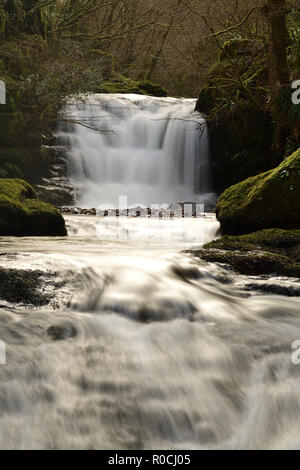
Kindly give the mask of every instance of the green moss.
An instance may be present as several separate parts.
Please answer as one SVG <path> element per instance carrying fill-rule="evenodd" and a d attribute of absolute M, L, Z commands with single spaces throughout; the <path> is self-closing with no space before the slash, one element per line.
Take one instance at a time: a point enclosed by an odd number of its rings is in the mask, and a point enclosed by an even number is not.
<path fill-rule="evenodd" d="M 232 236 L 226 235 L 219 239 L 204 245 L 201 250 L 192 251 L 191 253 L 207 261 L 228 264 L 237 271 L 242 274 L 252 275 L 273 274 L 297 277 L 300 277 L 300 230 L 291 230 L 269 229 L 241 236 Z"/>
<path fill-rule="evenodd" d="M 95 92 L 100 93 L 112 93 L 135 94 L 151 95 L 154 96 L 163 97 L 167 96 L 167 92 L 163 88 L 158 85 L 154 84 L 149 81 L 144 81 L 140 82 L 136 81 L 120 76 L 113 80 L 104 82 L 101 86 L 96 89 Z"/>
<path fill-rule="evenodd" d="M 31 186 L 23 180 L 17 179 L 0 179 L 0 235 L 29 236 L 62 236 L 66 235 L 66 231 L 64 219 L 58 210 L 51 205 L 38 200 L 35 192 Z"/>
<path fill-rule="evenodd" d="M 144 81 L 142 82 L 138 82 L 138 88 L 148 95 L 160 97 L 166 97 L 167 95 L 167 91 L 165 90 L 160 86 L 149 81 Z"/>
<path fill-rule="evenodd" d="M 219 249 L 235 251 L 247 251 L 260 249 L 264 249 L 271 252 L 287 255 L 289 254 L 289 250 L 300 245 L 300 230 L 267 229 L 252 233 L 238 236 L 225 235 L 221 238 L 204 245 L 203 249 Z"/>
<path fill-rule="evenodd" d="M 41 292 L 42 282 L 42 273 L 38 271 L 22 270 L 6 269 L 0 268 L 0 298 L 9 302 L 31 304 L 37 306 L 45 305 L 50 301 L 49 296 Z"/>
<path fill-rule="evenodd" d="M 232 58 L 236 58 L 242 55 L 247 55 L 249 50 L 249 47 L 251 47 L 251 43 L 249 39 L 238 38 L 234 38 L 224 42 L 222 49 L 220 53 L 220 61 L 226 60 L 228 57 Z"/>
<path fill-rule="evenodd" d="M 276 228 L 295 229 L 300 228 L 300 149 L 281 163 L 278 167 L 274 169 L 250 178 L 227 189 L 220 197 L 217 206 L 217 216 L 224 234 L 237 234 L 248 233 L 267 228 Z"/>

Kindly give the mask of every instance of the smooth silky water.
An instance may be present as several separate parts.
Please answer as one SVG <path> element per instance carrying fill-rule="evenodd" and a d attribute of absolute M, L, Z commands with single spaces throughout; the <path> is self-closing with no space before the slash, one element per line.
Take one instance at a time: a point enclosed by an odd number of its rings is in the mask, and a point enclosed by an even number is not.
<path fill-rule="evenodd" d="M 70 100 L 64 111 L 65 122 L 59 127 L 57 134 L 60 142 L 67 147 L 70 178 L 76 189 L 76 203 L 81 207 L 119 207 L 119 197 L 126 196 L 128 206 L 144 206 L 191 202 L 207 204 L 215 201 L 215 197 L 210 191 L 209 150 L 207 131 L 203 117 L 198 113 L 194 112 L 196 100 L 192 99 L 158 98 L 136 95 L 99 95 L 84 96 L 81 102 Z M 81 124 L 74 127 L 73 122 Z"/>
<path fill-rule="evenodd" d="M 202 217 L 166 220 L 155 218 L 66 216 L 69 237 L 60 238 L 2 238 L 0 245 L 0 267 L 41 271 L 44 290 L 52 299 L 49 305 L 37 308 L 0 302 L 0 339 L 7 344 L 7 365 L 0 365 L 0 449 L 249 449 L 300 448 L 300 366 L 292 363 L 292 343 L 300 338 L 300 298 L 274 295 L 264 295 L 247 289 L 248 284 L 265 283 L 284 286 L 297 285 L 294 280 L 254 278 L 238 275 L 222 266 L 198 260 L 185 251 L 218 237 L 219 224 L 211 214 Z M 100 205 L 104 200 L 113 204 L 110 182 L 106 188 L 91 183 L 91 177 L 84 173 L 79 177 L 75 170 L 72 175 L 83 183 L 77 197 L 88 205 Z M 52 325 L 60 325 L 73 334 L 61 341 L 53 341 L 47 332 Z M 209 194 L 209 189 L 198 186 L 185 196 L 189 200 L 199 202 L 202 194 Z M 147 204 L 159 201 L 145 192 L 137 194 L 138 202 Z M 89 153 L 83 152 L 80 159 L 88 165 Z M 155 187 L 162 197 L 166 183 Z M 86 132 L 88 137 L 90 130 L 81 126 L 75 133 Z M 69 151 L 77 153 L 78 147 L 70 144 Z M 184 185 L 178 183 L 178 191 L 186 191 Z M 74 163 L 74 153 L 70 158 L 70 166 Z"/>

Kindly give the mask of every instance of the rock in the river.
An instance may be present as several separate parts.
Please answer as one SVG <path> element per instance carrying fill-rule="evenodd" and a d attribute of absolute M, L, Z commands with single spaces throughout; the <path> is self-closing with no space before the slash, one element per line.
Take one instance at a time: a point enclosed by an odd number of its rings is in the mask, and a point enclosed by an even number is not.
<path fill-rule="evenodd" d="M 50 300 L 49 296 L 41 291 L 43 273 L 38 271 L 26 270 L 7 269 L 1 268 L 0 271 L 0 299 L 13 303 L 31 304 L 35 306 L 41 306 L 47 304 Z"/>
<path fill-rule="evenodd" d="M 279 167 L 269 171 L 250 178 L 227 189 L 220 197 L 217 206 L 217 217 L 221 224 L 222 233 L 236 235 L 253 232 L 263 229 L 270 228 L 300 229 L 300 148 L 295 153 L 281 163 Z"/>
<path fill-rule="evenodd" d="M 64 219 L 59 211 L 54 207 L 37 199 L 36 193 L 30 185 L 21 179 L 0 179 L 0 236 L 63 236 L 67 235 Z"/>
<path fill-rule="evenodd" d="M 226 235 L 219 239 L 204 245 L 202 249 L 190 251 L 193 255 L 200 257 L 205 260 L 211 262 L 223 263 L 229 265 L 241 274 L 254 275 L 270 274 L 288 276 L 300 278 L 300 230 L 293 230 L 269 229 L 250 234 L 239 236 L 232 236 Z"/>
<path fill-rule="evenodd" d="M 66 321 L 58 324 L 53 325 L 48 328 L 47 332 L 48 336 L 52 338 L 53 342 L 54 341 L 64 340 L 69 338 L 73 338 L 77 336 L 77 330 L 73 324 L 70 322 Z"/>

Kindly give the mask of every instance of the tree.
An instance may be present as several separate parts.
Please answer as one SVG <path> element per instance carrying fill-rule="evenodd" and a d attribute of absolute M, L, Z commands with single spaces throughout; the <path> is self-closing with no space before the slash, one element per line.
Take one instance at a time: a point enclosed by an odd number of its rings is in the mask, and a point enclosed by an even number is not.
<path fill-rule="evenodd" d="M 286 118 L 283 114 L 280 98 L 285 88 L 289 86 L 290 82 L 290 78 L 288 66 L 287 53 L 287 41 L 288 35 L 286 22 L 287 10 L 287 4 L 286 0 L 265 0 L 264 12 L 267 19 L 269 30 L 269 42 L 268 67 L 270 94 L 270 99 L 271 109 L 273 113 L 276 129 L 276 138 L 274 142 L 275 150 L 282 153 L 284 144 L 286 129 Z M 285 115 L 286 113 L 286 102 L 285 104 Z"/>
<path fill-rule="evenodd" d="M 274 109 L 276 108 L 276 103 L 281 90 L 285 87 L 289 85 L 290 81 L 287 58 L 287 40 L 288 36 L 286 22 L 287 9 L 286 0 L 266 0 L 264 11 L 269 25 L 269 61 L 268 65 L 269 71 L 269 76 L 271 99 L 271 104 Z"/>

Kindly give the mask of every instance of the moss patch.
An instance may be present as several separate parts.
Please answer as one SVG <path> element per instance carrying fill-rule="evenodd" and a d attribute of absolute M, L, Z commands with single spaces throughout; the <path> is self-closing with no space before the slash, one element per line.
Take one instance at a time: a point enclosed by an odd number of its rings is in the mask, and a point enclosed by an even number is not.
<path fill-rule="evenodd" d="M 223 234 L 237 234 L 248 233 L 267 228 L 275 228 L 296 229 L 300 228 L 300 148 L 292 155 L 282 162 L 278 167 L 274 169 L 250 178 L 229 188 L 223 193 L 219 199 L 217 207 L 217 217 L 221 224 Z"/>
<path fill-rule="evenodd" d="M 37 271 L 6 269 L 0 268 L 0 299 L 13 303 L 20 303 L 29 304 L 37 306 L 46 305 L 50 299 L 47 295 L 41 292 L 42 282 L 42 273 Z"/>
<path fill-rule="evenodd" d="M 246 235 L 238 236 L 230 236 L 226 235 L 219 239 L 204 245 L 202 249 L 189 251 L 194 255 L 202 258 L 207 261 L 228 264 L 237 271 L 242 274 L 253 275 L 272 274 L 296 277 L 300 277 L 300 230 L 292 230 L 294 231 L 275 229 L 260 231 Z"/>
<path fill-rule="evenodd" d="M 57 209 L 51 205 L 38 200 L 35 192 L 31 186 L 23 180 L 17 179 L 0 179 L 0 236 L 10 235 L 15 236 L 64 236 L 67 234 L 63 217 Z"/>
<path fill-rule="evenodd" d="M 148 95 L 160 97 L 166 97 L 168 92 L 160 86 L 153 83 L 149 81 L 144 81 L 140 82 L 136 81 L 123 77 L 119 77 L 110 81 L 104 82 L 101 86 L 96 89 L 95 92 L 100 93 L 123 93 Z"/>

